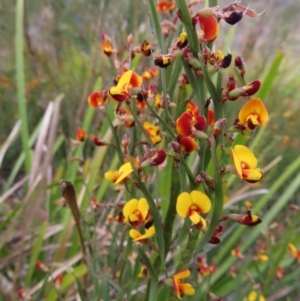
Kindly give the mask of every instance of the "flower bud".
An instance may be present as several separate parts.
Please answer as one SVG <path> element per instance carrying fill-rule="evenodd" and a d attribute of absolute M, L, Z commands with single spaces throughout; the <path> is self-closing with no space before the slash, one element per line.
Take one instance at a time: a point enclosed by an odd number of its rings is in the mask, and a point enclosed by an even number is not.
<path fill-rule="evenodd" d="M 76 133 L 76 140 L 79 141 L 83 142 L 84 141 L 87 139 L 87 135 L 84 130 L 80 127 L 78 127 Z"/>
<path fill-rule="evenodd" d="M 165 161 L 166 157 L 166 153 L 163 149 L 159 149 L 161 150 L 156 151 L 154 155 L 153 156 L 148 158 L 144 161 L 141 163 L 141 167 L 152 166 L 157 166 L 161 164 Z"/>
<path fill-rule="evenodd" d="M 131 34 L 129 34 L 126 41 L 127 42 L 127 46 L 129 46 L 133 44 L 133 35 Z"/>
<path fill-rule="evenodd" d="M 155 57 L 154 63 L 155 65 L 160 67 L 163 68 L 167 68 L 172 62 L 174 58 L 173 55 L 159 55 Z"/>
<path fill-rule="evenodd" d="M 201 140 L 207 140 L 208 138 L 207 134 L 202 131 L 196 130 L 194 131 L 193 132 L 193 136 L 198 139 Z"/>
<path fill-rule="evenodd" d="M 229 67 L 231 63 L 232 57 L 232 56 L 230 53 L 228 54 L 224 57 L 220 66 L 221 68 L 225 69 Z"/>
<path fill-rule="evenodd" d="M 213 134 L 215 139 L 217 139 L 220 135 L 226 124 L 226 118 L 222 118 L 220 119 L 215 122 L 214 127 Z"/>
<path fill-rule="evenodd" d="M 200 69 L 201 67 L 200 61 L 196 58 L 195 57 L 191 57 L 187 59 L 188 64 L 195 68 L 196 69 Z"/>
<path fill-rule="evenodd" d="M 124 150 L 128 150 L 126 149 L 128 148 L 130 143 L 130 139 L 128 135 L 126 134 L 125 134 L 122 139 L 121 141 L 121 145 Z"/>
<path fill-rule="evenodd" d="M 183 33 L 182 32 L 176 42 L 176 46 L 181 49 L 182 49 L 188 45 L 188 41 L 187 34 L 188 33 L 184 32 Z"/>
<path fill-rule="evenodd" d="M 224 19 L 228 24 L 233 25 L 239 22 L 243 17 L 243 13 L 241 12 L 233 11 L 233 13 L 232 11 L 228 17 L 225 16 Z"/>
<path fill-rule="evenodd" d="M 148 57 L 149 56 L 151 55 L 151 47 L 148 41 L 147 40 L 143 40 L 145 41 L 141 44 L 140 49 L 140 51 L 143 55 Z"/>

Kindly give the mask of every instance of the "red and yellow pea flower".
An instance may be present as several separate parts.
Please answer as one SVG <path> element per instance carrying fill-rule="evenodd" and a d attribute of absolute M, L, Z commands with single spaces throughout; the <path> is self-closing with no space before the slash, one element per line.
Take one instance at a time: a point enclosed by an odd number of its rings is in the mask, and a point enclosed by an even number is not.
<path fill-rule="evenodd" d="M 251 227 L 259 224 L 263 221 L 256 215 L 252 215 L 251 210 L 250 211 L 249 209 L 245 215 L 237 214 L 230 214 L 229 213 L 228 218 L 239 223 L 243 225 L 249 226 Z"/>
<path fill-rule="evenodd" d="M 114 52 L 112 44 L 110 40 L 106 39 L 102 42 L 101 47 L 102 51 L 109 57 L 111 57 Z"/>
<path fill-rule="evenodd" d="M 94 109 L 99 108 L 101 109 L 106 106 L 108 98 L 107 96 L 107 92 L 106 90 L 102 90 L 98 92 L 94 92 L 90 94 L 88 98 L 88 102 L 90 105 L 90 106 L 94 108 Z"/>
<path fill-rule="evenodd" d="M 131 113 L 128 107 L 123 107 L 117 106 L 115 109 L 115 114 L 118 119 L 119 120 L 120 120 L 125 127 L 132 127 L 135 125 L 135 121 L 134 118 Z"/>
<path fill-rule="evenodd" d="M 221 241 L 219 237 L 224 231 L 224 227 L 222 225 L 218 225 L 214 231 L 213 235 L 212 236 L 208 242 L 215 245 L 220 243 Z"/>
<path fill-rule="evenodd" d="M 268 121 L 268 114 L 267 110 L 262 101 L 258 98 L 254 98 L 250 100 L 249 100 L 241 109 L 238 116 L 238 120 L 237 124 L 244 126 L 246 129 L 251 131 L 255 129 L 258 125 L 262 126 L 263 125 Z"/>
<path fill-rule="evenodd" d="M 124 224 L 125 223 L 124 218 L 123 212 L 122 211 L 120 212 L 116 215 L 115 216 L 113 215 L 109 215 L 107 219 L 109 219 L 107 220 L 111 222 L 115 221 L 121 224 Z"/>
<path fill-rule="evenodd" d="M 141 44 L 140 49 L 139 49 L 141 53 L 145 56 L 150 56 L 151 54 L 151 46 L 147 40 L 143 40 L 145 41 Z"/>
<path fill-rule="evenodd" d="M 259 294 L 255 291 L 251 291 L 247 297 L 242 300 L 245 301 L 266 301 L 266 300 L 262 294 Z"/>
<path fill-rule="evenodd" d="M 93 198 L 90 203 L 91 208 L 95 211 L 99 210 L 97 209 L 100 208 L 100 203 L 94 198 Z"/>
<path fill-rule="evenodd" d="M 157 68 L 153 67 L 150 67 L 145 69 L 141 76 L 143 80 L 150 80 L 157 76 L 158 75 L 158 71 Z"/>
<path fill-rule="evenodd" d="M 206 258 L 206 256 L 199 256 L 197 259 L 197 269 L 200 274 L 205 277 L 210 275 L 214 273 L 216 273 L 215 272 L 217 268 L 215 264 L 214 263 L 208 264 Z"/>
<path fill-rule="evenodd" d="M 152 123 L 145 121 L 143 124 L 143 126 L 148 134 L 153 144 L 155 145 L 161 142 L 162 138 L 162 136 L 160 134 L 160 130 L 159 126 L 153 125 Z"/>
<path fill-rule="evenodd" d="M 288 249 L 290 253 L 290 254 L 293 258 L 297 259 L 298 263 L 300 263 L 300 250 L 298 250 L 294 244 L 290 243 L 288 245 Z"/>
<path fill-rule="evenodd" d="M 154 152 L 150 150 L 145 155 L 140 161 L 140 165 L 141 167 L 152 166 L 157 166 L 163 164 L 165 160 L 167 155 L 165 151 L 166 150 L 160 149 L 159 150 L 155 150 Z"/>
<path fill-rule="evenodd" d="M 63 281 L 63 275 L 62 273 L 58 275 L 54 278 L 53 282 L 56 288 L 56 289 L 60 289 L 60 287 Z"/>
<path fill-rule="evenodd" d="M 104 174 L 104 177 L 109 181 L 114 183 L 115 184 L 124 184 L 128 179 L 128 178 L 133 171 L 133 168 L 130 162 L 127 162 L 120 167 L 119 170 L 115 171 L 109 171 Z M 133 163 L 137 168 L 138 164 L 138 163 L 136 159 L 132 157 Z"/>
<path fill-rule="evenodd" d="M 194 112 L 188 111 L 182 114 L 176 121 L 176 129 L 178 133 L 182 136 L 193 136 L 197 138 L 202 139 L 207 138 L 206 134 L 202 131 L 205 129 L 206 125 L 206 119 L 204 115 L 199 115 L 195 117 Z"/>
<path fill-rule="evenodd" d="M 211 42 L 215 40 L 218 35 L 219 31 L 219 24 L 214 15 L 210 14 L 206 14 L 206 12 L 202 13 L 201 11 L 196 15 L 196 19 L 198 20 L 201 31 L 200 35 L 200 39 L 206 42 Z"/>
<path fill-rule="evenodd" d="M 133 88 L 137 88 L 141 87 L 142 83 L 142 77 L 140 76 L 132 70 L 129 70 L 124 73 L 120 78 L 116 86 L 110 88 L 108 92 L 108 93 L 112 99 L 117 101 L 120 102 L 127 100 L 131 95 L 131 89 Z"/>
<path fill-rule="evenodd" d="M 159 67 L 162 68 L 166 68 L 171 64 L 174 59 L 175 58 L 173 54 L 169 54 L 163 55 L 159 54 L 161 55 L 156 55 L 154 59 L 154 64 Z"/>
<path fill-rule="evenodd" d="M 148 268 L 147 268 L 143 263 L 140 271 L 138 275 L 138 278 L 147 277 L 151 276 L 150 275 Z"/>
<path fill-rule="evenodd" d="M 149 219 L 150 214 L 149 213 L 149 206 L 147 201 L 144 197 L 139 200 L 135 199 L 132 199 L 125 204 L 122 211 L 123 213 L 124 218 L 124 222 L 128 222 L 129 223 L 134 227 L 138 227 L 143 225 L 147 223 Z"/>
<path fill-rule="evenodd" d="M 247 181 L 247 182 L 254 183 L 261 180 L 263 176 L 263 174 L 262 170 L 256 167 L 257 165 L 257 160 L 253 153 L 248 147 L 241 145 L 235 145 L 233 149 L 231 149 L 231 152 L 232 160 L 234 164 L 238 177 Z"/>
<path fill-rule="evenodd" d="M 282 280 L 284 276 L 284 268 L 282 266 L 278 266 L 277 270 L 276 271 L 276 277 L 278 280 Z"/>
<path fill-rule="evenodd" d="M 148 229 L 147 228 L 144 234 L 141 234 L 138 230 L 134 229 L 131 229 L 129 232 L 130 237 L 132 238 L 134 242 L 146 244 L 150 243 L 149 242 L 149 238 L 151 238 L 155 233 L 155 228 L 156 227 L 152 226 Z"/>
<path fill-rule="evenodd" d="M 31 300 L 31 297 L 27 291 L 25 291 L 25 289 L 20 287 L 17 291 L 18 295 L 19 298 L 23 300 Z"/>
<path fill-rule="evenodd" d="M 190 193 L 184 192 L 180 194 L 177 198 L 176 209 L 178 215 L 183 218 L 189 217 L 193 224 L 197 226 L 206 228 L 207 225 L 206 220 L 199 214 L 204 214 L 210 211 L 211 207 L 211 202 L 207 195 L 199 191 L 194 190 Z"/>
<path fill-rule="evenodd" d="M 173 275 L 173 288 L 177 298 L 181 300 L 181 294 L 186 295 L 194 295 L 195 291 L 195 290 L 191 284 L 189 283 L 182 283 L 182 280 L 189 277 L 190 275 L 190 271 L 186 269 L 181 271 L 180 271 Z"/>
<path fill-rule="evenodd" d="M 173 1 L 166 1 L 162 0 L 158 2 L 156 6 L 156 10 L 160 13 L 165 13 L 170 11 L 174 9 L 175 7 L 175 2 Z"/>
<path fill-rule="evenodd" d="M 87 139 L 87 135 L 85 131 L 80 127 L 78 127 L 76 133 L 76 140 L 82 142 L 86 140 Z"/>
<path fill-rule="evenodd" d="M 228 92 L 227 97 L 228 100 L 233 101 L 237 99 L 242 96 L 246 97 L 251 96 L 258 92 L 259 88 L 260 90 L 261 83 L 259 80 L 255 80 L 250 83 L 242 87 L 240 87 L 236 88 L 236 87 Z"/>
<path fill-rule="evenodd" d="M 50 271 L 48 270 L 50 270 L 48 266 L 45 265 L 42 261 L 38 260 L 36 263 L 36 268 L 41 271 L 48 272 Z"/>
<path fill-rule="evenodd" d="M 183 154 L 187 155 L 196 150 L 199 150 L 199 148 L 198 144 L 194 138 L 186 136 L 177 136 L 177 142 L 179 143 L 180 149 L 183 153 Z"/>
<path fill-rule="evenodd" d="M 238 247 L 234 248 L 231 252 L 231 255 L 237 258 L 239 258 L 243 259 L 244 257 L 244 256 L 241 252 L 240 248 Z"/>
<path fill-rule="evenodd" d="M 187 34 L 188 33 L 185 32 L 181 33 L 176 42 L 176 46 L 177 48 L 182 49 L 188 45 L 188 41 Z"/>

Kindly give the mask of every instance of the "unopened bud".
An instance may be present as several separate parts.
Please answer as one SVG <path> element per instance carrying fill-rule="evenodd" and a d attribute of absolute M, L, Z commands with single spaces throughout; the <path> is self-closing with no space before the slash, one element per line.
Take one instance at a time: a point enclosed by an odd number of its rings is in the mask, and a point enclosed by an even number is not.
<path fill-rule="evenodd" d="M 243 87 L 244 92 L 243 92 L 242 96 L 251 96 L 255 94 L 260 89 L 261 83 L 259 80 L 255 80 Z"/>
<path fill-rule="evenodd" d="M 228 17 L 224 17 L 224 19 L 228 24 L 233 25 L 239 22 L 243 17 L 243 13 L 241 12 L 233 11 L 233 13 L 232 11 Z"/>
<path fill-rule="evenodd" d="M 229 67 L 231 63 L 232 57 L 232 56 L 230 53 L 228 54 L 224 57 L 220 66 L 221 68 L 225 69 Z"/>
<path fill-rule="evenodd" d="M 226 124 L 226 118 L 222 118 L 220 119 L 215 122 L 214 127 L 213 134 L 215 139 L 217 139 L 220 135 Z"/>
<path fill-rule="evenodd" d="M 152 166 L 157 166 L 161 164 L 165 161 L 166 157 L 166 152 L 164 150 L 160 149 L 151 157 L 147 158 L 146 160 L 142 162 L 141 167 Z"/>
<path fill-rule="evenodd" d="M 151 54 L 151 47 L 148 41 L 147 40 L 143 40 L 145 41 L 141 44 L 140 48 L 140 52 L 145 56 L 150 56 Z"/>
<path fill-rule="evenodd" d="M 133 35 L 131 34 L 129 34 L 127 38 L 127 46 L 129 46 L 133 44 Z"/>
<path fill-rule="evenodd" d="M 126 149 L 128 148 L 130 143 L 130 139 L 128 135 L 126 134 L 125 134 L 122 139 L 121 141 L 121 145 L 124 150 L 128 150 Z"/>
<path fill-rule="evenodd" d="M 200 69 L 201 67 L 200 61 L 196 58 L 195 57 L 191 57 L 187 59 L 188 64 L 195 68 L 196 69 Z"/>
<path fill-rule="evenodd" d="M 207 140 L 208 137 L 207 134 L 202 131 L 196 130 L 194 131 L 193 132 L 193 136 L 198 139 L 201 140 Z"/>
<path fill-rule="evenodd" d="M 182 32 L 176 42 L 176 46 L 181 49 L 182 49 L 188 45 L 187 33 L 185 32 L 183 32 L 183 34 Z"/>

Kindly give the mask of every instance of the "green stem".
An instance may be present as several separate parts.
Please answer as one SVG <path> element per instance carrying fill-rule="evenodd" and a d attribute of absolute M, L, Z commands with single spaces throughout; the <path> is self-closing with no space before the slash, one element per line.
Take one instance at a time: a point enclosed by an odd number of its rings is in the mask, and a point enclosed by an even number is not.
<path fill-rule="evenodd" d="M 197 249 L 197 253 L 199 253 L 204 248 L 205 244 L 209 241 L 212 236 L 214 231 L 218 224 L 218 223 L 223 211 L 223 197 L 222 182 L 221 177 L 219 171 L 220 170 L 216 151 L 216 142 L 214 138 L 212 138 L 211 153 L 212 162 L 213 164 L 214 174 L 215 192 L 211 215 L 212 215 L 207 231 L 199 245 Z"/>
<path fill-rule="evenodd" d="M 135 122 L 141 131 L 142 131 L 150 146 L 153 147 L 154 145 L 148 133 L 141 123 L 137 115 L 135 110 L 133 109 L 128 105 L 129 110 L 133 117 L 135 121 Z"/>
<path fill-rule="evenodd" d="M 157 118 L 164 126 L 164 127 L 170 135 L 171 138 L 174 139 L 175 139 L 175 135 L 172 130 L 170 126 L 167 123 L 160 115 L 156 113 L 154 109 L 152 108 L 148 102 L 146 102 L 147 104 L 148 109 L 149 109 L 156 119 Z"/>
<path fill-rule="evenodd" d="M 157 12 L 155 2 L 154 0 L 148 0 L 148 2 L 150 10 L 151 21 L 153 22 L 154 29 L 158 40 L 158 44 L 162 53 L 164 53 L 164 48 L 163 37 L 161 28 Z"/>
<path fill-rule="evenodd" d="M 162 86 L 163 98 L 164 104 L 164 108 L 167 118 L 170 121 L 168 122 L 172 122 L 172 116 L 170 114 L 167 99 L 167 89 L 166 74 L 166 70 L 164 69 L 161 70 Z"/>
<path fill-rule="evenodd" d="M 22 122 L 21 128 L 21 132 L 22 144 L 25 155 L 25 168 L 26 174 L 30 174 L 31 164 L 31 155 L 29 145 L 29 132 L 27 112 L 25 98 L 24 62 L 23 52 L 24 48 L 23 29 L 24 20 L 23 22 L 24 12 L 24 0 L 18 0 L 16 10 L 16 34 L 15 38 L 16 52 L 16 68 L 17 86 L 18 106 L 19 110 L 20 118 Z"/>
<path fill-rule="evenodd" d="M 191 17 L 187 6 L 185 0 L 176 0 L 176 3 L 180 13 L 188 38 L 189 47 L 196 58 L 198 58 L 199 47 L 199 43 L 196 31 L 192 23 Z"/>

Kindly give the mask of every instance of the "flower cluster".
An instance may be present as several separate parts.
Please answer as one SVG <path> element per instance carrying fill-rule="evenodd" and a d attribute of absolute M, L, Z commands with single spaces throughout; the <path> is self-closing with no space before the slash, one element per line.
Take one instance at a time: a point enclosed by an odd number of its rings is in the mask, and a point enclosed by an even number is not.
<path fill-rule="evenodd" d="M 98 147 L 106 147 L 110 154 L 116 152 L 119 164 L 104 170 L 104 178 L 111 183 L 112 194 L 116 189 L 127 201 L 122 201 L 122 210 L 108 217 L 110 221 L 118 222 L 129 229 L 129 237 L 148 251 L 145 256 L 154 251 L 160 253 L 160 260 L 166 260 L 168 254 L 172 254 L 175 242 L 174 232 L 189 231 L 188 241 L 192 240 L 197 241 L 202 233 L 206 243 L 214 245 L 221 243 L 221 236 L 226 227 L 219 223 L 233 221 L 251 227 L 259 224 L 262 220 L 249 207 L 246 214 L 231 212 L 222 218 L 223 195 L 222 188 L 224 184 L 223 177 L 230 173 L 249 183 L 255 183 L 263 179 L 263 172 L 254 153 L 245 145 L 236 143 L 234 138 L 252 134 L 257 127 L 266 125 L 268 118 L 268 112 L 262 100 L 254 95 L 260 90 L 261 82 L 257 79 L 247 82 L 244 60 L 238 56 L 234 60 L 235 66 L 239 73 L 239 77 L 228 76 L 225 69 L 229 68 L 233 60 L 232 53 L 225 54 L 210 45 L 218 38 L 221 21 L 231 25 L 241 21 L 244 15 L 255 17 L 254 11 L 244 7 L 238 2 L 223 8 L 218 7 L 204 8 L 194 12 L 193 8 L 202 1 L 189 1 L 190 19 L 195 35 L 183 31 L 175 36 L 176 23 L 182 22 L 185 26 L 185 17 L 172 1 L 158 1 L 156 5 L 158 16 L 162 18 L 160 30 L 164 37 L 173 37 L 173 41 L 165 54 L 155 41 L 144 40 L 136 43 L 131 35 L 126 39 L 127 50 L 121 56 L 115 48 L 111 37 L 102 33 L 101 49 L 116 68 L 114 80 L 109 86 L 102 90 L 92 92 L 88 98 L 89 105 L 100 113 L 103 120 L 107 118 L 110 129 L 109 139 L 92 136 L 93 144 Z M 180 266 L 172 277 L 166 279 L 165 283 L 172 285 L 175 294 L 180 300 L 182 295 L 193 295 L 196 289 L 190 284 L 182 281 L 192 273 L 187 268 Z M 212 275 L 217 268 L 214 264 L 207 264 L 205 256 L 196 259 L 197 269 L 202 276 Z M 178 70 L 179 86 L 175 88 L 176 80 L 167 86 L 165 79 L 167 69 Z M 148 260 L 142 262 L 142 275 L 153 273 L 152 260 L 154 256 L 149 255 Z M 76 140 L 86 142 L 88 135 L 79 127 L 76 134 Z M 224 81 L 215 85 L 211 79 L 214 74 L 223 74 Z M 242 254 L 239 249 L 234 249 L 231 255 L 241 258 Z M 187 260 L 185 256 L 183 262 L 188 265 L 194 250 L 185 250 L 191 255 Z M 238 114 L 231 114 L 233 105 L 240 109 Z M 100 207 L 99 203 L 91 202 L 95 211 Z M 257 292 L 252 292 L 248 297 L 250 301 Z M 159 195 L 164 188 L 170 193 Z M 171 183 L 169 187 L 164 187 L 164 181 Z M 264 253 L 258 253 L 259 258 L 263 259 Z M 159 74 L 163 76 L 159 83 Z M 232 165 L 226 165 L 230 159 Z"/>

